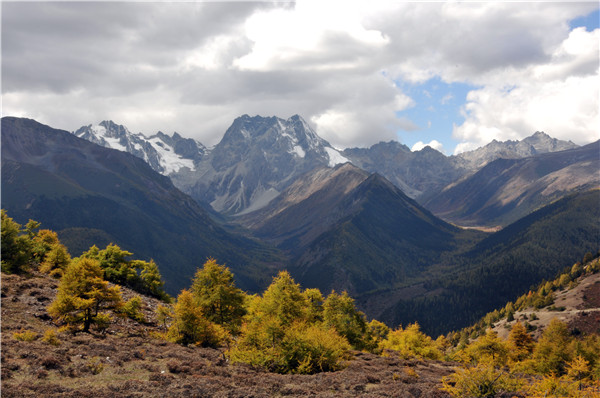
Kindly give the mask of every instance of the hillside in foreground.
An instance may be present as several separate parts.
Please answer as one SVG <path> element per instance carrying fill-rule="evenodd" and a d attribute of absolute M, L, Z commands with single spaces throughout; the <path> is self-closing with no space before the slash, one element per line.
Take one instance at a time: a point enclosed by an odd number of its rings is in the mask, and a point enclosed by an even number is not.
<path fill-rule="evenodd" d="M 160 301 L 145 296 L 143 310 L 147 323 L 140 324 L 129 319 L 118 318 L 105 334 L 59 334 L 60 345 L 54 346 L 40 340 L 45 331 L 55 327 L 46 311 L 46 306 L 55 298 L 58 281 L 43 274 L 35 273 L 30 277 L 2 274 L 2 397 L 110 397 L 140 396 L 256 397 L 288 396 L 293 397 L 317 396 L 354 397 L 361 394 L 376 397 L 402 396 L 407 397 L 449 397 L 440 390 L 442 377 L 451 373 L 454 364 L 449 362 L 412 359 L 406 360 L 394 355 L 385 357 L 363 352 L 353 352 L 353 358 L 343 370 L 312 375 L 286 375 L 271 373 L 242 364 L 231 364 L 224 355 L 224 350 L 180 345 L 151 337 L 152 333 L 162 331 L 154 312 Z M 24 329 L 32 331 L 40 337 L 33 341 L 18 341 L 12 335 Z M 135 293 L 122 287 L 123 298 L 131 298 Z"/>
<path fill-rule="evenodd" d="M 318 289 L 303 289 L 285 272 L 281 272 L 261 295 L 248 295 L 234 286 L 231 272 L 211 258 L 196 272 L 190 290 L 183 289 L 174 301 L 164 294 L 156 264 L 124 259 L 130 254 L 113 245 L 103 250 L 93 247 L 79 258 L 72 259 L 53 231 L 37 230 L 40 224 L 32 220 L 23 228 L 2 211 L 2 385 L 4 396 L 14 397 L 101 396 L 322 396 L 535 397 L 539 396 L 592 397 L 600 393 L 600 336 L 596 329 L 587 331 L 553 317 L 536 337 L 520 322 L 514 322 L 506 339 L 493 329 L 456 332 L 433 339 L 421 332 L 417 323 L 391 329 L 376 320 L 367 323 L 365 315 L 355 309 L 353 299 L 345 293 L 322 295 Z M 585 305 L 597 306 L 597 279 L 599 259 L 587 252 L 582 263 L 576 263 L 569 271 L 505 307 L 513 321 L 516 309 L 547 306 L 567 287 Z M 481 324 L 490 326 L 502 316 L 496 310 Z M 146 291 L 163 301 L 140 294 Z M 109 283 L 123 280 L 124 285 Z"/>

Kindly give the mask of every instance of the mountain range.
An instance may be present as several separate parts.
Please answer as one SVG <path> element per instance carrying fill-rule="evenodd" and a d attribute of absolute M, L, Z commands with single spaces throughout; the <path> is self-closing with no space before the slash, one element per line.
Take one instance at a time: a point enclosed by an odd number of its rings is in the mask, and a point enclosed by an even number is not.
<path fill-rule="evenodd" d="M 454 223 L 465 226 L 505 226 L 525 216 L 540 207 L 573 192 L 600 188 L 600 140 L 585 146 L 567 150 L 514 159 L 498 159 L 489 163 L 469 177 L 449 186 L 422 204 L 439 216 Z"/>
<path fill-rule="evenodd" d="M 43 222 L 43 227 L 55 229 L 75 256 L 93 244 L 115 243 L 144 259 L 155 258 L 172 293 L 187 286 L 195 268 L 210 256 L 230 266 L 241 288 L 254 292 L 264 288 L 277 270 L 287 268 L 304 287 L 317 287 L 327 294 L 331 289 L 349 291 L 368 315 L 394 325 L 418 320 L 430 334 L 463 327 L 529 285 L 554 275 L 582 252 L 598 250 L 600 193 L 587 175 L 597 175 L 597 166 L 584 158 L 597 147 L 590 146 L 549 153 L 565 144 L 537 132 L 527 145 L 537 153 L 512 160 L 498 159 L 475 171 L 466 159 L 446 156 L 430 148 L 415 152 L 398 143 L 381 143 L 369 148 L 338 151 L 317 135 L 299 115 L 286 119 L 243 116 L 236 119 L 219 144 L 211 149 L 175 134 L 171 137 L 161 133 L 147 139 L 109 121 L 71 134 L 26 119 L 2 118 L 2 207 L 21 224 L 31 218 Z M 541 183 L 577 174 L 586 183 L 567 186 L 526 202 L 525 217 L 506 222 L 517 215 L 488 217 L 494 225 L 501 217 L 507 227 L 493 234 L 457 227 L 439 217 L 426 206 L 427 200 L 451 193 L 470 203 L 484 226 L 488 215 L 476 199 L 490 179 L 478 175 L 489 167 L 488 174 L 510 174 L 515 182 L 526 171 L 536 170 Z M 155 164 L 145 161 L 151 150 L 133 156 L 127 148 L 152 148 L 157 155 Z M 497 142 L 487 150 L 490 160 L 499 155 Z M 168 153 L 181 167 L 168 166 L 163 153 Z M 512 169 L 497 166 L 521 162 L 530 166 Z M 88 142 L 91 138 L 106 146 L 119 145 L 119 151 Z M 436 169 L 448 173 L 435 180 Z M 496 190 L 509 191 L 500 183 Z M 395 182 L 385 174 L 397 176 Z"/>
<path fill-rule="evenodd" d="M 133 134 L 124 126 L 110 121 L 103 121 L 99 124 L 83 126 L 72 134 L 101 146 L 130 153 L 144 160 L 157 172 L 166 175 L 179 171 L 183 166 L 194 170 L 194 164 L 200 160 L 207 150 L 201 143 L 189 138 L 183 138 L 176 132 L 169 136 L 159 131 L 156 135 L 147 137 L 141 133 Z"/>
<path fill-rule="evenodd" d="M 107 121 L 82 127 L 73 133 L 77 136 L 106 147 L 126 151 L 147 161 L 154 170 L 170 177 L 177 187 L 198 201 L 209 204 L 215 211 L 227 215 L 240 215 L 259 209 L 267 204 L 303 174 L 321 166 L 331 167 L 348 161 L 366 171 L 381 174 L 410 197 L 424 203 L 450 184 L 468 176 L 495 159 L 515 159 L 578 147 L 571 142 L 554 139 L 540 131 L 520 141 L 493 142 L 481 148 L 454 156 L 447 156 L 428 146 L 421 150 L 413 152 L 406 146 L 395 141 L 378 143 L 368 148 L 349 148 L 342 151 L 336 149 L 323 139 L 298 114 L 287 119 L 243 115 L 234 121 L 217 145 L 209 149 L 193 139 L 185 139 L 175 132 L 172 137 L 159 132 L 147 139 L 142 133 L 132 134 L 126 127 Z"/>

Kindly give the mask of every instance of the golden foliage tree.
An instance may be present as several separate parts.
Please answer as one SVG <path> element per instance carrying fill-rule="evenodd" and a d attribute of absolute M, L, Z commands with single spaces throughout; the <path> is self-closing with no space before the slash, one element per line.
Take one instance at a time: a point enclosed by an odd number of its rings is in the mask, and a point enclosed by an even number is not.
<path fill-rule="evenodd" d="M 332 327 L 321 321 L 321 309 L 322 295 L 318 289 L 303 291 L 287 272 L 283 271 L 278 274 L 262 296 L 253 296 L 248 298 L 248 313 L 245 317 L 240 336 L 227 354 L 233 362 L 243 362 L 282 373 L 313 373 L 319 371 L 337 370 L 341 367 L 350 347 L 346 338 L 342 336 Z"/>
<path fill-rule="evenodd" d="M 227 334 L 224 329 L 208 320 L 203 314 L 201 309 L 197 304 L 192 293 L 188 290 L 184 289 L 179 295 L 173 308 L 173 321 L 167 332 L 167 338 L 171 341 L 182 344 L 193 344 L 203 346 L 217 347 L 223 341 L 226 339 Z"/>
<path fill-rule="evenodd" d="M 244 295 L 243 291 L 235 286 L 233 274 L 226 266 L 217 264 L 215 259 L 210 258 L 205 263 L 202 269 L 198 269 L 192 282 L 192 292 L 198 306 L 206 318 L 211 321 L 224 327 L 233 333 L 237 333 L 241 325 L 241 321 L 246 312 L 244 305 Z"/>
<path fill-rule="evenodd" d="M 3 272 L 14 273 L 26 272 L 29 264 L 33 257 L 32 248 L 32 242 L 31 238 L 27 232 L 32 230 L 33 225 L 31 219 L 28 225 L 30 228 L 23 229 L 22 226 L 9 217 L 3 208 L 1 212 L 1 268 Z"/>
<path fill-rule="evenodd" d="M 103 271 L 98 262 L 91 259 L 82 258 L 71 262 L 66 269 L 58 287 L 58 295 L 48 308 L 48 312 L 52 317 L 65 323 L 70 326 L 75 327 L 82 325 L 82 332 L 89 332 L 91 326 L 95 324 L 104 324 L 110 316 L 104 312 L 110 309 L 119 309 L 123 304 L 119 286 L 111 287 L 103 278 Z"/>
<path fill-rule="evenodd" d="M 54 277 L 61 277 L 71 260 L 71 258 L 65 246 L 59 243 L 54 243 L 56 244 L 52 245 L 45 255 L 39 269 L 42 272 L 49 274 Z"/>
<path fill-rule="evenodd" d="M 543 374 L 549 374 L 553 373 L 559 375 L 564 374 L 566 364 L 571 360 L 572 354 L 570 333 L 566 324 L 555 318 L 550 321 L 539 340 L 533 352 L 533 357 L 535 360 L 539 371 Z"/>
<path fill-rule="evenodd" d="M 353 299 L 345 291 L 341 294 L 332 291 L 327 297 L 323 305 L 323 319 L 326 325 L 335 329 L 341 335 L 347 338 L 350 344 L 356 349 L 360 350 L 364 349 L 371 350 L 375 348 L 369 335 L 365 314 L 357 310 Z"/>
<path fill-rule="evenodd" d="M 420 331 L 420 327 L 417 322 L 409 325 L 404 329 L 401 327 L 388 333 L 387 338 L 380 343 L 379 348 L 397 351 L 399 355 L 405 358 L 417 357 L 421 358 L 440 359 L 442 354 L 437 347 L 436 343 L 427 335 Z"/>
<path fill-rule="evenodd" d="M 523 324 L 517 321 L 512 327 L 508 337 L 508 344 L 510 351 L 510 356 L 513 361 L 521 361 L 531 356 L 535 343 L 533 339 Z"/>

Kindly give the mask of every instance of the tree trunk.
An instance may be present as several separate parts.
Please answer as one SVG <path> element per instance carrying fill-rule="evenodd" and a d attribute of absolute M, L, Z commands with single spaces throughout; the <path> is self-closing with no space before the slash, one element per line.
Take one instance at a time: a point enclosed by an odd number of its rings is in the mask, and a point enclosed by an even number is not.
<path fill-rule="evenodd" d="M 83 332 L 88 333 L 91 325 L 91 309 L 90 311 L 89 309 L 85 311 L 84 322 Z"/>

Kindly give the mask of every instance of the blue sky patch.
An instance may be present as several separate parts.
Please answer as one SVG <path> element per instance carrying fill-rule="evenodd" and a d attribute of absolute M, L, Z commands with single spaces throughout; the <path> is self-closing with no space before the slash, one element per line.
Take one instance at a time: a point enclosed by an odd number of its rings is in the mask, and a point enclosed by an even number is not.
<path fill-rule="evenodd" d="M 451 155 L 459 142 L 451 138 L 453 124 L 460 125 L 465 121 L 461 113 L 461 108 L 466 102 L 468 92 L 478 87 L 462 83 L 446 83 L 437 76 L 422 84 L 413 84 L 402 82 L 397 82 L 398 87 L 415 102 L 413 107 L 397 113 L 398 117 L 403 117 L 409 119 L 418 126 L 418 130 L 412 131 L 397 131 L 399 141 L 410 147 L 419 141 L 427 143 L 434 139 L 442 143 L 445 153 Z"/>
<path fill-rule="evenodd" d="M 587 31 L 592 31 L 599 28 L 600 22 L 600 8 L 584 16 L 576 18 L 570 21 L 569 25 L 571 30 L 578 27 L 585 26 Z"/>

